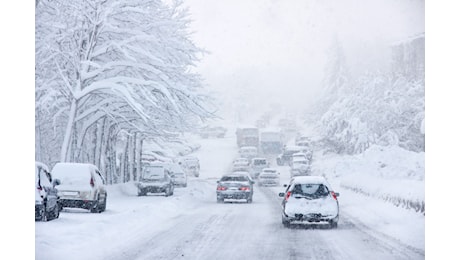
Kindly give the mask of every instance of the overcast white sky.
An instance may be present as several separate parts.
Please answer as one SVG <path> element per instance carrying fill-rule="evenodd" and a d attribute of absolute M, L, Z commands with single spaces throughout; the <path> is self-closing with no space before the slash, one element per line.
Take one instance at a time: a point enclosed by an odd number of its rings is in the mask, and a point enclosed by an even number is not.
<path fill-rule="evenodd" d="M 198 66 L 198 71 L 204 76 L 207 87 L 225 96 L 226 103 L 232 105 L 229 109 L 234 110 L 238 106 L 248 108 L 259 106 L 265 107 L 262 101 L 267 100 L 288 107 L 306 107 L 308 103 L 316 98 L 324 76 L 323 71 L 333 40 L 337 39 L 343 47 L 352 73 L 358 74 L 364 70 L 386 65 L 384 58 L 390 43 L 424 31 L 424 2 L 419 0 L 398 1 L 394 0 L 348 0 L 334 1 L 312 0 L 292 0 L 288 1 L 276 0 L 188 0 L 184 3 L 189 7 L 192 19 L 191 28 L 194 33 L 192 37 L 198 46 L 210 51 Z M 240 104 L 235 104 L 235 98 L 242 100 Z M 244 99 L 249 94 L 252 99 Z"/>

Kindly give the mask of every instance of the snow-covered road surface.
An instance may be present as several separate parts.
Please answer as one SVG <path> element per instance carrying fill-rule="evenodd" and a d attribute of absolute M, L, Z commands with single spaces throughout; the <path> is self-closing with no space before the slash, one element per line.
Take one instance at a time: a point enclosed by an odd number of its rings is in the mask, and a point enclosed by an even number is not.
<path fill-rule="evenodd" d="M 371 223 L 392 221 L 395 210 L 388 213 L 388 217 L 369 214 L 356 214 L 355 204 L 361 196 L 350 191 L 339 189 L 340 195 L 341 216 L 337 230 L 326 227 L 297 227 L 285 228 L 281 223 L 281 212 L 279 192 L 283 191 L 283 187 L 263 187 L 255 186 L 253 203 L 238 202 L 221 204 L 216 202 L 216 180 L 227 171 L 231 162 L 236 156 L 236 146 L 231 140 L 221 139 L 203 140 L 202 147 L 197 154 L 202 164 L 200 178 L 190 177 L 188 188 L 176 188 L 173 196 L 169 197 L 154 195 L 138 197 L 132 183 L 109 186 L 109 193 L 107 211 L 100 214 L 93 214 L 86 210 L 64 209 L 59 219 L 48 222 L 36 222 L 35 229 L 36 259 L 105 259 L 109 260 L 140 259 L 367 259 L 424 259 L 424 248 L 412 245 L 402 237 L 395 237 L 376 229 Z M 289 178 L 288 167 L 278 167 L 281 173 L 281 182 L 286 183 Z M 405 234 L 411 230 L 399 232 Z M 399 209 L 402 213 L 407 210 Z"/>

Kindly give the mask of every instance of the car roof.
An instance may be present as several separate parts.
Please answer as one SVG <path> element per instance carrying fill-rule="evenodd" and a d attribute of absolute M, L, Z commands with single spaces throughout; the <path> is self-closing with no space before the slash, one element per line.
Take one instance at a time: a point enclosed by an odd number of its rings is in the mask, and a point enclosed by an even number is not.
<path fill-rule="evenodd" d="M 296 176 L 291 179 L 291 183 L 294 184 L 325 184 L 328 186 L 330 186 L 328 182 L 324 177 L 320 176 Z"/>

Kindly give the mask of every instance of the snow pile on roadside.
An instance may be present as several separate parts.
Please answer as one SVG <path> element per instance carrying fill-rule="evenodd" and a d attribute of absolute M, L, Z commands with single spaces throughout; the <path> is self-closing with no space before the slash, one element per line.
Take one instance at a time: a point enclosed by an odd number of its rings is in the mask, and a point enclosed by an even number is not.
<path fill-rule="evenodd" d="M 425 160 L 425 153 L 417 153 L 405 150 L 395 146 L 387 147 L 374 145 L 361 155 L 348 156 L 327 154 L 323 155 L 319 152 L 315 155 L 314 170 L 320 174 L 334 179 L 338 179 L 341 187 L 369 196 L 391 202 L 397 206 L 413 209 L 418 212 L 424 213 L 425 203 L 425 168 L 424 164 Z"/>

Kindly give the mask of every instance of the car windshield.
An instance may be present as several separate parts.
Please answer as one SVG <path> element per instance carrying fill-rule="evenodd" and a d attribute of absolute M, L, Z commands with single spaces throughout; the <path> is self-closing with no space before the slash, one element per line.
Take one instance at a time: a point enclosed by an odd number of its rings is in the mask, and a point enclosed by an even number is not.
<path fill-rule="evenodd" d="M 159 180 L 163 179 L 165 178 L 164 169 L 162 166 L 146 166 L 144 169 L 142 176 L 142 179 Z"/>
<path fill-rule="evenodd" d="M 321 184 L 295 184 L 293 187 L 292 192 L 293 196 L 297 196 L 316 197 L 324 197 L 328 195 L 329 194 L 329 190 L 328 189 L 325 185 Z"/>
<path fill-rule="evenodd" d="M 243 176 L 223 176 L 221 179 L 221 181 L 225 182 L 228 181 L 232 181 L 243 182 L 248 181 L 247 177 Z"/>
<path fill-rule="evenodd" d="M 254 163 L 254 165 L 258 166 L 261 165 L 266 165 L 266 163 L 267 165 L 266 160 L 255 160 Z"/>

